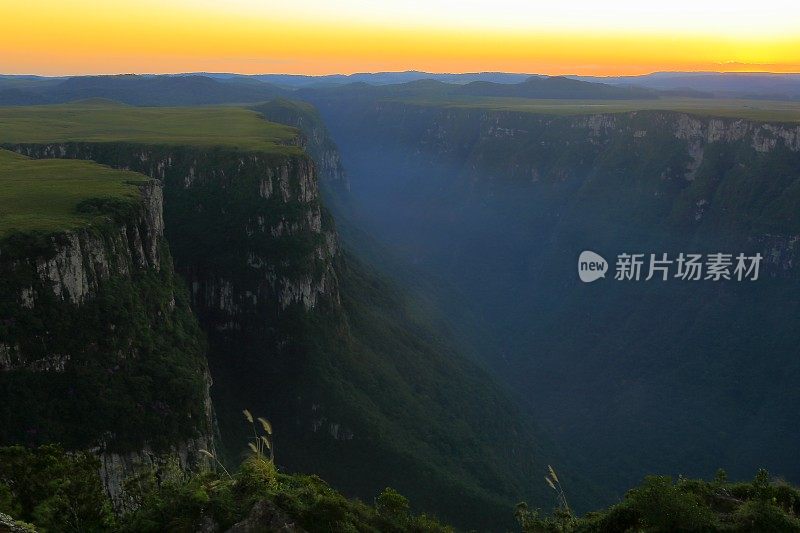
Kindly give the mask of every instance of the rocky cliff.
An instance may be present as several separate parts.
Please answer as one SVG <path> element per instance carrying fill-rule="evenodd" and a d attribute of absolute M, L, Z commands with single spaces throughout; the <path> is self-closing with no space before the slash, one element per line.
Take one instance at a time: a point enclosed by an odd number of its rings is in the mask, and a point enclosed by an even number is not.
<path fill-rule="evenodd" d="M 17 294 L 7 296 L 9 303 L 16 301 L 20 309 L 32 310 L 51 301 L 62 302 L 76 306 L 95 296 L 102 285 L 112 277 L 120 276 L 129 277 L 137 270 L 159 270 L 162 264 L 161 245 L 163 234 L 163 200 L 161 186 L 156 181 L 140 186 L 141 206 L 139 213 L 133 218 L 108 231 L 95 231 L 93 227 L 41 237 L 43 242 L 25 243 L 26 235 L 13 235 L 4 242 L 3 266 L 9 278 L 25 278 L 25 285 L 15 287 L 8 283 L 5 288 Z M 0 347 L 0 370 L 9 371 L 24 369 L 63 372 L 69 360 L 69 356 L 46 352 L 35 352 L 37 359 L 25 354 L 19 343 L 2 343 Z M 6 321 L 8 326 L 17 326 L 17 313 L 9 309 Z M 14 330 L 9 330 L 7 339 L 15 338 Z M 19 335 L 19 342 L 30 341 Z"/>
<path fill-rule="evenodd" d="M 295 127 L 302 133 L 302 137 L 306 150 L 319 169 L 320 177 L 335 186 L 348 190 L 349 185 L 339 152 L 317 110 L 313 107 L 303 102 L 280 99 L 276 99 L 253 108 L 270 121 Z"/>
<path fill-rule="evenodd" d="M 333 264 L 339 249 L 330 218 L 321 208 L 314 164 L 308 157 L 233 150 L 127 144 L 62 143 L 12 146 L 14 150 L 33 157 L 53 157 L 90 159 L 118 168 L 137 171 L 164 181 L 166 236 L 170 243 L 176 269 L 188 284 L 192 307 L 208 337 L 210 347 L 209 358 L 218 390 L 245 391 L 245 396 L 220 396 L 217 406 L 223 431 L 237 450 L 243 432 L 239 417 L 242 407 L 265 404 L 264 394 L 273 394 L 293 371 L 300 362 L 295 354 L 303 337 L 303 322 L 309 317 L 340 307 L 337 279 Z M 313 429 L 312 417 L 317 418 L 308 404 L 301 413 L 282 409 L 288 424 Z"/>
<path fill-rule="evenodd" d="M 332 261 L 337 251 L 336 235 L 321 208 L 314 164 L 308 157 L 243 152 L 221 148 L 209 150 L 183 147 L 80 143 L 11 146 L 14 150 L 32 157 L 56 157 L 95 160 L 119 169 L 133 170 L 163 181 L 165 185 L 167 230 L 178 270 L 187 277 L 194 304 L 200 308 L 231 315 L 249 306 L 258 306 L 266 300 L 275 300 L 283 310 L 297 303 L 308 309 L 314 308 L 322 297 L 339 301 Z M 234 287 L 226 276 L 239 275 L 252 278 L 252 286 Z M 274 252 L 283 245 L 288 253 L 279 257 Z M 233 250 L 233 239 L 243 247 Z M 192 273 L 203 270 L 203 280 Z"/>
<path fill-rule="evenodd" d="M 0 398 L 0 440 L 3 444 L 60 442 L 70 449 L 92 449 L 99 454 L 102 464 L 101 475 L 116 506 L 125 506 L 122 480 L 143 465 L 159 468 L 172 459 L 189 469 L 199 461 L 197 449 L 212 449 L 212 415 L 209 394 L 210 381 L 201 333 L 190 310 L 185 289 L 175 278 L 170 252 L 164 237 L 163 200 L 161 182 L 152 180 L 139 186 L 139 197 L 132 205 L 91 199 L 80 206 L 102 217 L 102 222 L 61 232 L 43 233 L 11 233 L 0 242 L 0 303 Z"/>

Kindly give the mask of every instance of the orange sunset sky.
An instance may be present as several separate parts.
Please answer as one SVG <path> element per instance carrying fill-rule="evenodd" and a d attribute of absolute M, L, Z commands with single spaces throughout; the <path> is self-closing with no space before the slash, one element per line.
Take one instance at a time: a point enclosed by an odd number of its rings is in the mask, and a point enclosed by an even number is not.
<path fill-rule="evenodd" d="M 495 0 L 486 2 L 442 0 L 380 1 L 344 0 L 340 1 L 204 0 L 12 1 L 0 0 L 0 73 L 57 75 L 111 73 L 140 73 L 213 72 L 322 74 L 373 71 L 423 70 L 441 72 L 500 71 L 552 74 L 616 75 L 645 73 L 662 70 L 690 70 L 800 72 L 800 2 L 762 0 L 758 2 L 710 1 L 550 1 Z"/>

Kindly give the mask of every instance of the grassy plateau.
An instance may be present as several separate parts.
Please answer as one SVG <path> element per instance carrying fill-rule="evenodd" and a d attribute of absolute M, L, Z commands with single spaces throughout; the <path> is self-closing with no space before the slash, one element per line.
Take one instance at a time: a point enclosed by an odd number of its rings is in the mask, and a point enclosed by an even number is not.
<path fill-rule="evenodd" d="M 67 230 L 90 223 L 97 215 L 77 210 L 80 203 L 89 199 L 112 199 L 136 201 L 140 196 L 136 184 L 148 181 L 143 175 L 132 172 L 114 170 L 108 167 L 85 161 L 52 159 L 36 160 L 5 150 L 0 150 L 0 239 L 14 230 L 25 231 L 50 231 Z"/>
<path fill-rule="evenodd" d="M 265 121 L 257 112 L 236 106 L 165 108 L 131 107 L 109 101 L 98 100 L 62 105 L 15 107 L 0 107 L 0 144 L 24 142 L 38 143 L 59 142 L 127 142 L 157 144 L 232 147 L 245 150 L 292 154 L 300 153 L 301 149 L 293 145 L 298 133 L 294 128 Z"/>

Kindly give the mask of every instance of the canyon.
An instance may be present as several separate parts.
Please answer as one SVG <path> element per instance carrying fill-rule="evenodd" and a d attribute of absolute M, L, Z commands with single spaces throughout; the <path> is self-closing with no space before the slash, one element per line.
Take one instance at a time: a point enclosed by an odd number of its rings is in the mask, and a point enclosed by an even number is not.
<path fill-rule="evenodd" d="M 762 465 L 795 481 L 800 474 L 792 462 L 797 395 L 790 391 L 798 372 L 798 273 L 800 149 L 798 124 L 662 110 L 601 113 L 492 109 L 483 104 L 438 105 L 411 99 L 369 98 L 309 91 L 306 99 L 316 105 L 340 150 L 353 193 L 353 207 L 376 239 L 389 243 L 397 258 L 440 283 L 434 292 L 455 323 L 470 324 L 460 330 L 490 366 L 527 401 L 534 418 L 591 479 L 602 479 L 607 502 L 648 472 L 709 477 L 718 466 L 739 477 Z M 583 285 L 576 274 L 576 261 L 584 249 L 612 259 L 621 253 L 740 252 L 765 256 L 763 277 L 756 283 L 620 283 L 611 278 Z"/>

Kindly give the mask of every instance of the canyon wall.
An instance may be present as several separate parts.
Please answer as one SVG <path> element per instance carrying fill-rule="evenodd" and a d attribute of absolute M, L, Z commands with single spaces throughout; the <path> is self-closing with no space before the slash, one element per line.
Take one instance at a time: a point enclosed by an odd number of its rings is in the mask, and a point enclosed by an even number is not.
<path fill-rule="evenodd" d="M 249 406 L 273 405 L 293 392 L 280 386 L 302 371 L 304 324 L 309 316 L 340 313 L 340 299 L 334 263 L 339 250 L 331 219 L 321 207 L 314 164 L 308 157 L 300 154 L 249 153 L 233 149 L 135 145 L 120 143 L 61 143 L 12 146 L 16 150 L 28 156 L 90 159 L 118 168 L 140 172 L 164 182 L 166 235 L 170 243 L 176 270 L 188 285 L 190 302 L 209 341 L 209 359 L 217 390 L 223 391 L 216 402 L 222 433 L 228 436 L 232 455 L 245 441 L 247 428 L 240 421 L 241 410 Z M 320 414 L 311 408 L 319 403 L 304 398 L 302 410 L 284 409 L 274 415 L 280 425 L 301 426 L 303 431 L 316 431 Z"/>
<path fill-rule="evenodd" d="M 202 336 L 190 308 L 185 287 L 176 279 L 164 233 L 162 185 L 155 180 L 139 186 L 139 198 L 134 206 L 98 204 L 96 208 L 107 213 L 104 223 L 48 234 L 9 234 L 0 244 L 2 340 L 0 344 L 0 388 L 2 395 L 0 442 L 32 445 L 55 441 L 71 449 L 91 449 L 100 456 L 103 481 L 117 509 L 127 506 L 122 481 L 141 467 L 161 468 L 172 460 L 189 469 L 200 462 L 199 449 L 213 450 L 212 433 L 213 418 L 209 394 L 210 381 Z"/>

